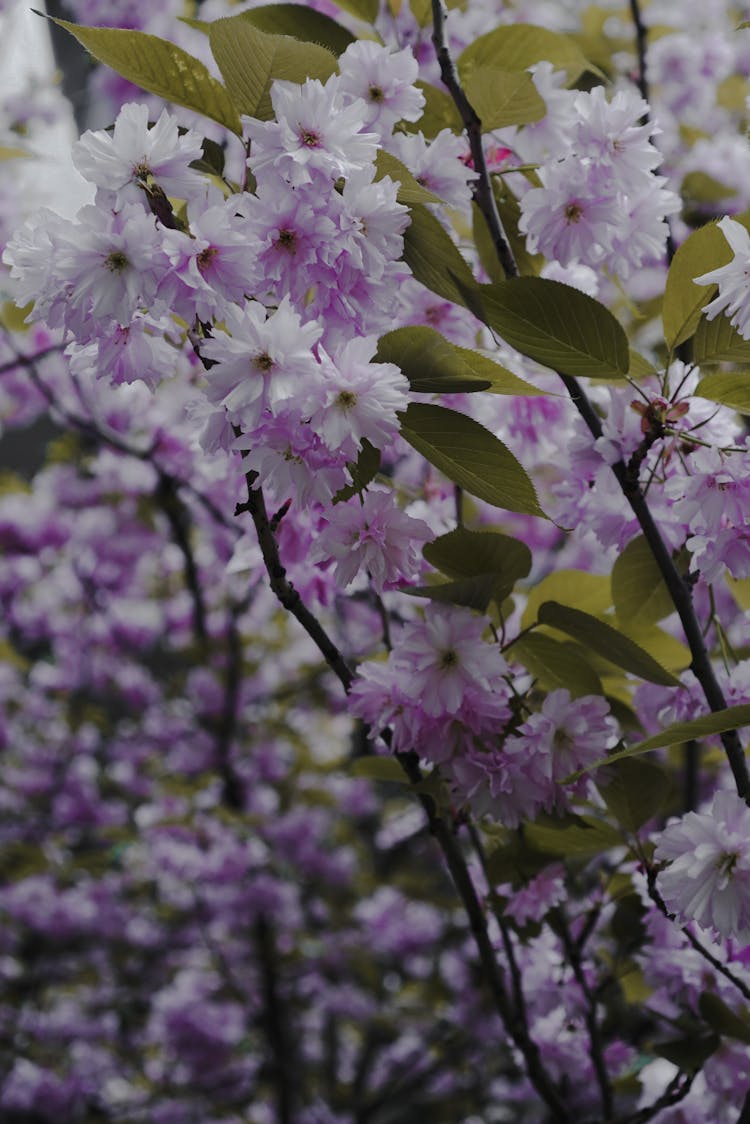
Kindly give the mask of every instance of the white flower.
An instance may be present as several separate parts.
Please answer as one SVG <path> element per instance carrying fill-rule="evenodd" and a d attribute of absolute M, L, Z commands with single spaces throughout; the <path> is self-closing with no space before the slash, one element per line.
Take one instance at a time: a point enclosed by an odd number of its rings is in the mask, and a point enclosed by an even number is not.
<path fill-rule="evenodd" d="M 656 861 L 670 864 L 658 876 L 658 887 L 668 907 L 685 922 L 693 921 L 723 937 L 734 937 L 750 944 L 750 807 L 733 791 L 721 791 L 715 794 L 710 810 L 701 814 L 690 812 L 679 821 L 671 824 L 662 832 L 655 851 Z"/>

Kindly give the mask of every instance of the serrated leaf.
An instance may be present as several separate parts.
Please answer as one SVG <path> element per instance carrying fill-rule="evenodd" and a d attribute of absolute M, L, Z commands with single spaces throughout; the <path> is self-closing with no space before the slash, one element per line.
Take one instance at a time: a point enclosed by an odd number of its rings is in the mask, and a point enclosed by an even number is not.
<path fill-rule="evenodd" d="M 295 3 L 266 4 L 243 12 L 237 17 L 268 34 L 288 36 L 298 40 L 323 46 L 337 56 L 356 40 L 353 34 L 330 17 L 310 7 Z"/>
<path fill-rule="evenodd" d="M 622 846 L 623 841 L 618 831 L 605 822 L 597 820 L 592 817 L 576 816 L 563 821 L 557 826 L 550 816 L 545 823 L 544 819 L 525 825 L 524 836 L 534 849 L 564 857 L 580 857 L 600 854 L 614 847 Z"/>
<path fill-rule="evenodd" d="M 525 71 L 504 70 L 491 66 L 478 66 L 471 69 L 464 82 L 464 92 L 481 121 L 482 131 L 487 132 L 510 126 L 527 124 L 541 120 L 547 114 L 546 104 L 537 89 L 530 74 Z"/>
<path fill-rule="evenodd" d="M 621 632 L 588 613 L 550 601 L 541 604 L 538 611 L 538 621 L 565 633 L 609 662 L 645 680 L 665 686 L 680 686 L 680 681 L 663 667 L 635 642 Z"/>
<path fill-rule="evenodd" d="M 512 348 L 559 373 L 575 377 L 624 378 L 629 368 L 629 346 L 624 330 L 608 309 L 593 298 L 571 286 L 538 277 L 518 277 L 510 280 L 477 287 L 465 293 L 466 301 L 472 311 L 500 335 Z"/>
<path fill-rule="evenodd" d="M 750 414 L 750 376 L 746 373 L 719 373 L 702 378 L 695 390 L 694 395 L 728 407 L 740 413 Z M 748 347 L 750 352 L 750 343 Z"/>
<path fill-rule="evenodd" d="M 666 283 L 662 309 L 662 317 L 665 341 L 671 350 L 694 335 L 701 317 L 701 310 L 710 301 L 715 285 L 695 285 L 694 278 L 731 261 L 732 252 L 724 236 L 715 223 L 711 223 L 693 232 L 678 248 L 670 265 Z"/>
<path fill-rule="evenodd" d="M 611 586 L 609 576 L 593 574 L 588 571 L 571 569 L 560 569 L 552 572 L 527 592 L 527 604 L 522 616 L 521 626 L 526 629 L 536 621 L 539 607 L 543 602 L 551 600 L 595 614 L 603 613 L 612 605 Z"/>
<path fill-rule="evenodd" d="M 404 204 L 433 203 L 440 203 L 439 197 L 421 185 L 404 164 L 398 159 L 384 149 L 380 149 L 377 154 L 376 161 L 376 181 L 388 175 L 394 182 L 399 184 L 397 195 L 397 201 Z"/>
<path fill-rule="evenodd" d="M 356 758 L 351 767 L 351 773 L 354 777 L 405 785 L 409 784 L 407 776 L 398 761 L 394 757 L 378 756 L 374 755 Z"/>
<path fill-rule="evenodd" d="M 402 592 L 414 596 L 446 604 L 456 605 L 472 609 L 485 614 L 494 596 L 496 581 L 495 576 L 490 573 L 473 577 L 460 579 L 445 583 L 406 588 Z"/>
<path fill-rule="evenodd" d="M 397 329 L 381 337 L 378 344 L 377 361 L 395 363 L 409 380 L 412 391 L 423 393 L 462 393 L 489 390 L 495 393 L 529 396 L 545 394 L 493 360 L 470 349 L 458 347 L 435 330 L 426 326 L 410 326 Z"/>
<path fill-rule="evenodd" d="M 693 345 L 693 355 L 695 363 L 704 366 L 711 363 L 720 362 L 750 363 L 750 341 L 744 339 L 732 325 L 729 318 L 720 314 L 711 321 L 705 318 L 701 319 L 696 330 Z"/>
<path fill-rule="evenodd" d="M 253 26 L 240 15 L 212 21 L 209 31 L 211 50 L 224 79 L 229 94 L 238 112 L 263 121 L 273 119 L 273 108 L 270 95 L 272 81 L 279 79 L 302 83 L 307 77 L 325 80 L 337 71 L 337 59 L 329 50 L 315 44 L 303 43 L 284 35 L 270 35 Z"/>
<path fill-rule="evenodd" d="M 568 690 L 573 698 L 578 698 L 587 695 L 603 695 L 602 681 L 587 661 L 585 651 L 577 644 L 561 641 L 540 632 L 530 632 L 520 637 L 511 647 L 508 654 L 511 659 L 519 662 L 548 690 L 563 688 Z"/>
<path fill-rule="evenodd" d="M 606 780 L 597 782 L 600 793 L 610 811 L 621 826 L 631 832 L 637 832 L 640 827 L 659 812 L 667 797 L 670 786 L 669 776 L 658 765 L 645 761 L 637 762 L 626 760 L 613 765 Z"/>
<path fill-rule="evenodd" d="M 699 997 L 698 1003 L 699 1011 L 706 1022 L 719 1034 L 742 1042 L 750 1045 L 750 1018 L 746 1011 L 744 1019 L 734 1011 L 714 992 L 704 991 Z"/>
<path fill-rule="evenodd" d="M 574 82 L 586 70 L 600 73 L 583 55 L 575 41 L 567 35 L 529 24 L 519 23 L 500 27 L 474 40 L 457 59 L 459 72 L 464 82 L 475 67 L 500 65 L 507 70 L 525 71 L 539 61 L 549 61 L 558 69 L 565 70 L 569 81 Z"/>
<path fill-rule="evenodd" d="M 141 31 L 79 26 L 68 21 L 54 18 L 56 23 L 76 38 L 93 57 L 139 87 L 167 100 L 195 111 L 220 123 L 238 135 L 243 132 L 237 110 L 224 86 L 211 75 L 203 63 L 172 43 Z"/>
<path fill-rule="evenodd" d="M 411 222 L 404 234 L 404 245 L 403 260 L 409 265 L 416 280 L 446 300 L 463 305 L 466 301 L 466 294 L 471 292 L 477 287 L 470 268 L 436 217 L 420 204 L 411 207 Z"/>
<path fill-rule="evenodd" d="M 516 582 L 527 575 L 531 568 L 532 559 L 530 549 L 521 541 L 494 531 L 474 531 L 460 527 L 425 545 L 423 549 L 423 556 L 431 565 L 453 579 L 489 580 L 489 600 L 494 599 L 499 605 L 511 592 Z"/>
<path fill-rule="evenodd" d="M 658 734 L 593 762 L 584 769 L 579 771 L 578 775 L 624 759 L 635 757 L 659 748 L 663 748 L 734 730 L 740 730 L 750 725 L 750 704 L 742 704 L 737 706 L 723 709 L 690 721 L 673 724 Z"/>
<path fill-rule="evenodd" d="M 618 618 L 621 622 L 647 621 L 652 622 L 663 619 L 674 611 L 674 604 L 646 539 L 641 535 L 632 540 L 618 556 L 612 569 L 612 595 Z"/>
<path fill-rule="evenodd" d="M 499 508 L 546 518 L 539 504 L 533 484 L 521 465 L 503 443 L 484 427 L 469 417 L 443 407 L 424 404 L 411 404 L 401 418 L 401 436 L 451 480 L 479 499 Z"/>

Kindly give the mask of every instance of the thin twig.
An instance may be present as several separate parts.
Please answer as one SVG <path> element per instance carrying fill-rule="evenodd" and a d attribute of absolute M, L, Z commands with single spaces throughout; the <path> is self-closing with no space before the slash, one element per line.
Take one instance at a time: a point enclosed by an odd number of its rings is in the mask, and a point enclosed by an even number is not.
<path fill-rule="evenodd" d="M 447 46 L 445 35 L 445 13 L 441 0 L 432 0 L 433 28 L 432 40 L 436 51 L 442 79 L 454 100 L 463 121 L 477 178 L 473 186 L 474 198 L 483 215 L 489 230 L 498 260 L 503 268 L 506 277 L 516 277 L 519 271 L 500 218 L 486 162 L 482 140 L 481 120 L 465 95 L 457 75 L 456 69 Z"/>
<path fill-rule="evenodd" d="M 745 999 L 750 1000 L 750 987 L 711 953 L 703 945 L 687 926 L 681 926 L 681 931 L 697 953 L 738 989 Z M 646 868 L 648 890 L 649 896 L 667 920 L 674 922 L 675 918 L 670 912 L 656 885 L 656 868 L 649 864 Z"/>
<path fill-rule="evenodd" d="M 559 906 L 552 910 L 556 925 L 575 977 L 586 1003 L 585 1018 L 590 1046 L 590 1054 L 600 1091 L 603 1112 L 605 1120 L 610 1120 L 613 1110 L 613 1091 L 607 1068 L 597 1008 L 597 1000 L 588 983 L 583 966 L 580 947 L 572 936 L 563 907 Z"/>

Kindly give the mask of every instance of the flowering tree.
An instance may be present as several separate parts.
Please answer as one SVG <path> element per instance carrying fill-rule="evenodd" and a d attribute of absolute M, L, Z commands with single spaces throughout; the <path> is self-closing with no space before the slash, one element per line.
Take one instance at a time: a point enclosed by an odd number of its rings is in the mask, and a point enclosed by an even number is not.
<path fill-rule="evenodd" d="M 6 427 L 21 431 L 45 415 L 57 430 L 33 479 L 6 474 L 0 494 L 3 738 L 2 1119 L 15 1122 L 405 1124 L 411 1120 L 623 1123 L 750 1122 L 750 776 L 739 731 L 750 724 L 750 452 L 742 417 L 750 412 L 750 157 L 745 136 L 750 38 L 737 8 L 716 0 L 688 12 L 664 5 L 414 0 L 249 4 L 67 0 L 74 22 L 58 21 L 101 63 L 88 80 L 115 127 L 85 132 L 72 157 L 91 194 L 74 219 L 43 207 L 21 223 L 19 198 L 3 224 L 7 272 L 0 391 Z M 39 102 L 5 114 L 30 131 Z"/>

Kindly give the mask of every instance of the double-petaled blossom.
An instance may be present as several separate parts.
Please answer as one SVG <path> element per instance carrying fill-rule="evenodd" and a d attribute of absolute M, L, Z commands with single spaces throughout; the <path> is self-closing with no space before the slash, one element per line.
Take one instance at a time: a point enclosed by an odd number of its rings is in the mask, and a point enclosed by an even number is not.
<path fill-rule="evenodd" d="M 264 122 L 243 116 L 244 129 L 252 145 L 249 166 L 259 183 L 286 183 L 293 187 L 309 184 L 318 178 L 321 190 L 331 189 L 336 181 L 374 164 L 378 135 L 363 131 L 362 103 L 358 100 L 345 105 L 339 75 L 334 75 L 324 84 L 316 79 L 309 79 L 303 84 L 277 80 L 272 84 L 271 95 L 275 120 Z"/>
<path fill-rule="evenodd" d="M 73 148 L 73 161 L 81 175 L 100 189 L 98 203 L 119 209 L 127 202 L 138 202 L 143 200 L 142 188 L 156 184 L 167 195 L 186 200 L 205 191 L 205 178 L 189 166 L 203 155 L 200 134 L 189 130 L 180 135 L 176 120 L 164 109 L 155 125 L 149 127 L 147 105 L 129 103 L 121 109 L 111 133 L 103 130 L 85 133 Z"/>
<path fill-rule="evenodd" d="M 715 794 L 710 808 L 704 813 L 689 812 L 679 821 L 669 824 L 659 837 L 654 859 L 668 864 L 657 876 L 657 885 L 668 907 L 684 922 L 694 921 L 724 938 L 732 937 L 750 944 L 750 808 L 734 791 L 721 791 Z"/>
<path fill-rule="evenodd" d="M 342 93 L 359 98 L 364 105 L 362 112 L 363 127 L 368 131 L 375 131 L 382 137 L 390 136 L 394 125 L 401 120 L 415 122 L 420 118 L 425 102 L 424 95 L 415 85 L 419 75 L 419 66 L 411 50 L 407 48 L 394 52 L 370 40 L 361 40 L 350 44 L 339 59 Z"/>
<path fill-rule="evenodd" d="M 414 579 L 418 575 L 421 563 L 420 546 L 431 539 L 435 536 L 425 521 L 413 517 L 398 507 L 394 490 L 372 484 L 361 498 L 354 497 L 346 503 L 337 504 L 325 513 L 325 526 L 316 542 L 314 554 L 320 560 L 334 559 L 336 582 L 343 587 L 350 585 L 360 573 L 366 572 L 373 587 L 378 593 Z"/>

